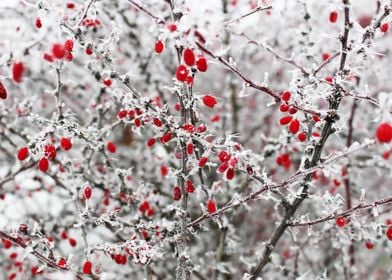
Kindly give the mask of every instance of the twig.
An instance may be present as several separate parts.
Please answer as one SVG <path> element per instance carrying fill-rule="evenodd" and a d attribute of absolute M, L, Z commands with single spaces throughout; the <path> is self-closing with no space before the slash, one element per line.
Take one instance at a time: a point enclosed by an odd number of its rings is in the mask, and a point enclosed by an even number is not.
<path fill-rule="evenodd" d="M 303 68 L 303 67 L 299 65 L 292 59 L 286 58 L 279 54 L 270 46 L 264 43 L 260 43 L 254 40 L 253 40 L 244 33 L 243 32 L 239 35 L 241 35 L 247 39 L 249 43 L 254 44 L 265 49 L 266 50 L 276 57 L 276 58 L 288 63 L 289 64 L 299 69 L 303 74 L 307 76 L 309 75 L 308 71 Z"/>
<path fill-rule="evenodd" d="M 289 226 L 294 227 L 311 226 L 324 222 L 335 219 L 339 217 L 347 217 L 351 215 L 351 213 L 352 213 L 358 210 L 365 209 L 374 208 L 384 204 L 392 203 L 392 196 L 386 198 L 375 201 L 371 203 L 360 203 L 357 205 L 347 210 L 337 214 L 331 214 L 327 216 L 314 220 L 307 222 L 299 223 L 301 222 L 293 222 L 289 223 Z"/>
<path fill-rule="evenodd" d="M 336 52 L 329 57 L 329 58 L 324 61 L 317 67 L 315 68 L 317 69 L 313 70 L 313 74 L 315 77 L 317 73 L 328 64 L 334 59 L 334 58 L 339 56 L 339 52 Z"/>
<path fill-rule="evenodd" d="M 286 187 L 291 183 L 300 178 L 311 175 L 317 170 L 321 169 L 336 161 L 341 158 L 345 157 L 350 154 L 371 146 L 375 144 L 375 140 L 371 140 L 353 149 L 348 149 L 347 151 L 331 156 L 326 160 L 324 162 L 307 169 L 298 171 L 286 179 L 278 183 L 264 183 L 263 179 L 253 176 L 252 178 L 258 181 L 263 183 L 262 187 L 256 191 L 246 196 L 235 201 L 236 202 L 231 201 L 227 203 L 222 207 L 212 214 L 208 213 L 204 213 L 193 221 L 188 224 L 187 227 L 193 227 L 205 220 L 221 214 L 226 211 L 239 206 L 250 201 L 257 199 L 259 195 L 267 191 L 281 188 Z"/>
<path fill-rule="evenodd" d="M 88 4 L 86 6 L 79 20 L 75 26 L 73 27 L 75 28 L 79 27 L 83 22 L 83 21 L 86 17 L 88 12 L 91 7 L 95 2 L 97 0 L 90 0 Z"/>
<path fill-rule="evenodd" d="M 57 86 L 55 90 L 55 96 L 57 104 L 58 116 L 58 120 L 61 120 L 63 117 L 62 106 L 60 97 L 63 86 L 62 82 L 61 81 L 61 71 L 63 63 L 61 61 L 59 65 L 56 69 L 57 79 Z"/>
<path fill-rule="evenodd" d="M 132 0 L 128 0 L 128 2 L 129 2 L 140 10 L 141 10 L 147 14 L 151 17 L 159 24 L 165 24 L 165 21 L 159 17 L 155 15 L 141 5 Z"/>
<path fill-rule="evenodd" d="M 250 87 L 263 92 L 270 96 L 271 97 L 276 101 L 274 102 L 280 103 L 280 98 L 279 94 L 275 92 L 271 89 L 265 86 L 259 85 L 255 83 L 243 74 L 239 69 L 235 67 L 223 58 L 214 54 L 209 50 L 201 44 L 198 42 L 196 42 L 197 46 L 205 53 L 211 57 L 219 61 L 220 62 L 238 76 L 245 82 L 247 87 Z M 314 115 L 318 116 L 322 115 L 320 113 L 310 109 L 304 108 L 294 103 L 290 104 L 288 104 L 304 112 Z"/>
<path fill-rule="evenodd" d="M 272 6 L 264 7 L 259 6 L 244 14 L 240 16 L 239 17 L 229 21 L 225 23 L 224 22 L 224 27 L 226 27 L 234 23 L 236 23 L 245 18 L 253 14 L 261 11 L 268 10 L 272 9 Z"/>
<path fill-rule="evenodd" d="M 38 258 L 38 259 L 44 263 L 49 267 L 62 271 L 69 271 L 70 269 L 71 268 L 67 267 L 60 266 L 54 261 L 46 257 L 33 249 L 33 251 L 31 251 L 31 254 Z M 28 246 L 26 242 L 26 241 L 21 238 L 19 238 L 13 237 L 6 233 L 2 231 L 0 231 L 0 237 L 4 239 L 6 239 L 12 242 L 13 244 L 23 248 L 27 248 Z M 76 275 L 76 279 L 81 280 L 83 280 L 80 276 Z"/>
<path fill-rule="evenodd" d="M 351 110 L 350 117 L 348 121 L 349 125 L 349 129 L 347 139 L 346 146 L 347 148 L 351 146 L 352 142 L 353 134 L 353 127 L 355 114 L 357 106 L 357 102 L 354 99 L 353 104 Z M 351 188 L 349 174 L 349 167 L 347 164 L 346 169 L 346 177 L 344 178 L 345 192 L 346 209 L 350 209 L 352 207 L 351 196 Z M 349 248 L 350 262 L 353 267 L 355 264 L 355 250 L 354 243 L 352 240 Z"/>

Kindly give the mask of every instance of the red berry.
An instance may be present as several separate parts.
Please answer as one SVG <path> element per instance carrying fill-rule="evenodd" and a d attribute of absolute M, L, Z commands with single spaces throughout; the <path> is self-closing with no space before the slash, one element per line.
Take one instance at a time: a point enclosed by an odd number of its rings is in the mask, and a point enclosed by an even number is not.
<path fill-rule="evenodd" d="M 185 83 L 191 86 L 193 85 L 193 77 L 189 75 L 189 77 L 188 75 L 185 81 Z"/>
<path fill-rule="evenodd" d="M 192 155 L 193 153 L 193 147 L 194 149 L 193 143 L 188 143 L 186 148 L 187 152 L 188 155 Z"/>
<path fill-rule="evenodd" d="M 339 227 L 344 227 L 347 223 L 347 221 L 345 217 L 338 217 L 336 220 L 336 225 Z"/>
<path fill-rule="evenodd" d="M 74 43 L 72 39 L 67 39 L 64 44 L 65 49 L 70 52 L 73 50 Z"/>
<path fill-rule="evenodd" d="M 148 201 L 145 201 L 139 205 L 139 211 L 143 213 L 147 211 L 150 207 L 150 205 Z"/>
<path fill-rule="evenodd" d="M 290 100 L 291 96 L 291 92 L 289 91 L 284 91 L 281 96 L 281 100 L 284 101 L 288 102 Z"/>
<path fill-rule="evenodd" d="M 157 42 L 156 40 L 155 47 L 155 52 L 159 54 L 160 53 L 162 53 L 164 49 L 164 45 L 162 41 L 158 40 Z"/>
<path fill-rule="evenodd" d="M 213 199 L 209 199 L 207 203 L 207 209 L 209 213 L 215 213 L 217 209 L 217 207 L 215 201 Z"/>
<path fill-rule="evenodd" d="M 226 171 L 229 167 L 229 163 L 226 161 L 227 162 L 223 162 L 218 168 L 218 172 L 222 173 Z"/>
<path fill-rule="evenodd" d="M 193 133 L 195 130 L 194 126 L 191 124 L 184 124 L 182 127 L 183 129 L 189 133 Z"/>
<path fill-rule="evenodd" d="M 16 83 L 20 83 L 21 81 L 22 76 L 24 71 L 24 64 L 22 62 L 18 62 L 13 64 L 12 73 L 13 71 L 13 79 Z"/>
<path fill-rule="evenodd" d="M 151 147 L 155 144 L 156 140 L 155 138 L 149 138 L 147 141 L 146 145 L 148 146 L 146 147 Z"/>
<path fill-rule="evenodd" d="M 31 271 L 32 275 L 38 275 L 43 273 L 44 271 L 39 268 L 39 266 L 33 266 L 32 268 L 31 266 Z"/>
<path fill-rule="evenodd" d="M 333 83 L 333 77 L 331 76 L 329 76 L 325 78 L 325 81 L 329 83 Z"/>
<path fill-rule="evenodd" d="M 164 166 L 161 166 L 160 170 L 162 177 L 164 177 L 168 175 L 169 170 L 167 166 L 163 165 Z"/>
<path fill-rule="evenodd" d="M 92 189 L 88 184 L 86 187 L 85 185 L 84 192 L 84 196 L 86 199 L 90 199 L 92 194 Z"/>
<path fill-rule="evenodd" d="M 180 187 L 176 186 L 178 187 L 174 187 L 173 189 L 172 196 L 173 200 L 177 200 L 176 201 L 180 200 L 182 196 L 182 192 Z"/>
<path fill-rule="evenodd" d="M 74 9 L 75 8 L 75 4 L 71 2 L 68 2 L 66 5 L 67 8 L 70 9 Z"/>
<path fill-rule="evenodd" d="M 139 118 L 135 118 L 134 123 L 136 127 L 140 127 L 142 124 L 141 119 Z"/>
<path fill-rule="evenodd" d="M 289 109 L 289 113 L 291 114 L 295 114 L 297 111 L 298 110 L 294 107 L 290 107 Z"/>
<path fill-rule="evenodd" d="M 234 177 L 235 173 L 234 168 L 229 168 L 226 173 L 226 177 L 228 180 L 232 180 Z"/>
<path fill-rule="evenodd" d="M 43 172 L 47 172 L 47 171 L 49 167 L 49 162 L 47 158 L 42 158 L 38 163 L 38 168 Z"/>
<path fill-rule="evenodd" d="M 318 115 L 313 115 L 312 118 L 315 123 L 319 122 L 320 121 L 320 117 L 316 116 Z"/>
<path fill-rule="evenodd" d="M 75 247 L 77 243 L 77 242 L 74 238 L 70 238 L 69 240 L 69 244 L 73 247 Z"/>
<path fill-rule="evenodd" d="M 130 119 L 134 118 L 135 114 L 135 111 L 133 110 L 129 110 L 127 114 L 128 114 L 128 116 Z"/>
<path fill-rule="evenodd" d="M 35 25 L 39 30 L 42 26 L 42 23 L 40 18 L 38 18 L 40 17 L 36 18 Z"/>
<path fill-rule="evenodd" d="M 160 138 L 160 142 L 163 144 L 167 143 L 168 142 L 172 139 L 172 134 L 173 133 L 169 132 L 165 134 Z"/>
<path fill-rule="evenodd" d="M 286 125 L 292 121 L 293 117 L 291 116 L 285 116 L 283 117 L 279 120 L 279 123 L 282 125 Z"/>
<path fill-rule="evenodd" d="M 177 28 L 176 24 L 172 23 L 168 25 L 168 29 L 172 32 L 174 32 L 178 29 Z"/>
<path fill-rule="evenodd" d="M 229 160 L 231 156 L 227 151 L 221 151 L 218 155 L 219 159 L 221 162 L 225 162 Z"/>
<path fill-rule="evenodd" d="M 306 141 L 307 137 L 307 134 L 304 132 L 302 132 L 298 134 L 298 139 L 301 143 L 302 142 Z"/>
<path fill-rule="evenodd" d="M 184 82 L 186 79 L 188 75 L 188 71 L 186 67 L 186 66 L 183 65 L 179 65 L 176 71 L 176 76 L 177 80 L 182 81 L 180 82 Z"/>
<path fill-rule="evenodd" d="M 20 148 L 17 154 L 18 161 L 19 160 L 21 161 L 25 160 L 28 156 L 29 155 L 29 151 L 27 147 L 23 147 L 21 148 Z"/>
<path fill-rule="evenodd" d="M 51 145 L 46 145 L 44 148 L 44 152 L 45 156 L 49 159 L 54 159 L 56 156 L 56 148 L 55 146 L 50 144 Z"/>
<path fill-rule="evenodd" d="M 63 44 L 55 43 L 52 47 L 52 53 L 54 57 L 58 59 L 62 59 L 65 55 L 66 54 L 66 50 Z"/>
<path fill-rule="evenodd" d="M 195 57 L 194 53 L 191 49 L 187 48 L 188 49 L 185 49 L 183 53 L 183 57 L 185 64 L 189 66 L 193 66 L 195 63 Z"/>
<path fill-rule="evenodd" d="M 289 109 L 289 105 L 288 105 L 284 103 L 283 102 L 280 106 L 280 111 L 283 112 L 287 112 Z"/>
<path fill-rule="evenodd" d="M 391 142 L 392 138 L 392 126 L 388 123 L 384 122 L 386 123 L 381 123 L 378 127 L 376 131 L 376 136 L 379 142 L 383 143 L 387 143 Z"/>
<path fill-rule="evenodd" d="M 87 55 L 92 55 L 93 51 L 91 47 L 87 47 L 85 51 Z"/>
<path fill-rule="evenodd" d="M 187 180 L 186 183 L 186 189 L 187 193 L 192 193 L 196 190 L 195 189 L 193 182 L 191 180 Z"/>
<path fill-rule="evenodd" d="M 293 120 L 292 120 L 289 126 L 289 130 L 291 133 L 296 134 L 299 130 L 300 128 L 300 124 L 299 120 L 295 119 Z"/>
<path fill-rule="evenodd" d="M 104 79 L 103 81 L 104 85 L 108 86 L 109 88 L 112 84 L 112 80 L 110 79 Z"/>
<path fill-rule="evenodd" d="M 374 248 L 374 244 L 371 242 L 367 240 L 365 243 L 366 248 L 370 250 Z"/>
<path fill-rule="evenodd" d="M 181 110 L 181 106 L 179 102 L 177 102 L 174 104 L 174 108 L 176 111 L 180 111 Z"/>
<path fill-rule="evenodd" d="M 208 107 L 213 108 L 217 103 L 216 98 L 213 96 L 209 95 L 205 95 L 203 98 L 203 103 Z"/>
<path fill-rule="evenodd" d="M 157 127 L 161 127 L 162 125 L 162 121 L 161 120 L 157 118 L 153 118 L 153 122 Z"/>
<path fill-rule="evenodd" d="M 338 17 L 338 13 L 336 11 L 332 11 L 329 16 L 329 20 L 331 23 L 335 23 L 336 22 Z"/>
<path fill-rule="evenodd" d="M 72 61 L 73 60 L 73 56 L 72 53 L 67 51 L 65 57 L 66 60 L 68 61 Z"/>
<path fill-rule="evenodd" d="M 382 25 L 381 23 L 380 30 L 381 32 L 386 33 L 389 29 L 389 24 L 387 23 L 383 23 Z"/>
<path fill-rule="evenodd" d="M 10 259 L 16 259 L 18 254 L 15 252 L 14 252 L 10 254 Z"/>
<path fill-rule="evenodd" d="M 68 233 L 65 231 L 62 232 L 60 237 L 65 240 L 66 239 L 68 239 Z"/>
<path fill-rule="evenodd" d="M 5 249 L 9 249 L 12 245 L 11 241 L 10 241 L 7 239 L 3 239 L 3 245 Z"/>
<path fill-rule="evenodd" d="M 201 55 L 199 55 L 197 59 L 196 64 L 197 69 L 201 72 L 206 72 L 208 67 L 207 65 L 207 61 L 205 57 Z"/>
<path fill-rule="evenodd" d="M 146 214 L 148 217 L 152 217 L 153 216 L 155 212 L 154 208 L 149 208 L 146 213 Z"/>
<path fill-rule="evenodd" d="M 392 227 L 388 227 L 387 232 L 386 230 L 386 235 L 388 239 L 392 241 Z"/>
<path fill-rule="evenodd" d="M 115 153 L 117 148 L 116 146 L 117 145 L 112 142 L 110 140 L 107 144 L 107 150 L 111 153 Z"/>
<path fill-rule="evenodd" d="M 118 112 L 117 117 L 121 119 L 126 117 L 127 115 L 127 111 L 126 110 L 122 110 Z"/>
<path fill-rule="evenodd" d="M 48 53 L 44 53 L 43 58 L 47 61 L 49 62 L 53 62 L 53 56 L 52 55 Z"/>
<path fill-rule="evenodd" d="M 200 158 L 198 165 L 200 168 L 204 167 L 208 160 L 208 158 L 207 157 L 204 157 Z"/>
<path fill-rule="evenodd" d="M 358 22 L 361 27 L 364 28 L 368 27 L 371 24 L 372 18 L 370 15 L 364 15 L 360 17 L 359 16 Z"/>
<path fill-rule="evenodd" d="M 92 262 L 90 261 L 85 261 L 83 267 L 83 274 L 88 274 L 86 275 L 92 274 Z"/>
<path fill-rule="evenodd" d="M 6 99 L 7 97 L 7 91 L 5 87 L 1 81 L 0 82 L 0 99 Z"/>
<path fill-rule="evenodd" d="M 67 267 L 67 263 L 65 259 L 63 258 L 62 258 L 58 260 L 57 264 L 61 267 Z"/>
<path fill-rule="evenodd" d="M 198 133 L 202 133 L 206 131 L 207 129 L 206 125 L 202 124 L 198 126 L 196 130 Z"/>
<path fill-rule="evenodd" d="M 62 139 L 61 137 L 60 144 L 61 148 L 66 151 L 70 150 L 72 147 L 72 143 L 70 139 L 68 138 L 63 137 Z"/>
<path fill-rule="evenodd" d="M 330 54 L 328 53 L 323 53 L 322 56 L 322 60 L 325 61 L 329 59 L 330 58 Z"/>

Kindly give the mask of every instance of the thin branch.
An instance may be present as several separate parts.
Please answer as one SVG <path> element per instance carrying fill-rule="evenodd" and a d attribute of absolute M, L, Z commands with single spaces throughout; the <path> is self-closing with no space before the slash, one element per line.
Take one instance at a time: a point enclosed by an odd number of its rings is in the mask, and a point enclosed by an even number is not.
<path fill-rule="evenodd" d="M 270 96 L 271 97 L 276 101 L 274 102 L 280 103 L 280 98 L 279 94 L 275 92 L 271 89 L 268 87 L 261 85 L 259 85 L 255 83 L 247 77 L 237 68 L 220 56 L 216 55 L 209 50 L 201 44 L 198 42 L 196 42 L 197 46 L 205 53 L 214 59 L 218 60 L 220 62 L 238 76 L 245 82 L 247 87 L 250 87 L 263 92 Z M 318 116 L 322 116 L 321 115 L 320 113 L 310 109 L 304 108 L 294 103 L 290 104 L 289 105 L 294 107 L 301 111 L 314 115 Z"/>
<path fill-rule="evenodd" d="M 196 42 L 197 46 L 205 53 L 211 57 L 219 61 L 233 72 L 238 76 L 245 82 L 247 83 L 247 86 L 254 88 L 267 94 L 273 98 L 276 102 L 280 102 L 280 96 L 271 89 L 265 86 L 258 85 L 253 82 L 242 73 L 235 67 L 223 58 L 214 54 L 213 53 L 198 42 Z"/>
<path fill-rule="evenodd" d="M 63 86 L 62 82 L 61 81 L 61 71 L 63 63 L 61 61 L 59 65 L 56 69 L 57 79 L 57 86 L 55 90 L 55 96 L 57 105 L 58 115 L 58 120 L 61 120 L 63 117 L 62 106 L 60 97 Z"/>
<path fill-rule="evenodd" d="M 237 23 L 243 19 L 253 14 L 261 11 L 270 10 L 272 9 L 272 6 L 264 7 L 259 6 L 244 14 L 240 16 L 239 17 L 229 21 L 225 23 L 224 22 L 224 27 L 226 27 L 234 23 Z"/>
<path fill-rule="evenodd" d="M 83 21 L 87 16 L 87 14 L 92 5 L 94 4 L 96 0 L 90 0 L 83 11 L 83 12 L 79 20 L 75 26 L 73 27 L 75 28 L 79 27 L 83 22 Z"/>
<path fill-rule="evenodd" d="M 71 268 L 67 267 L 60 266 L 54 261 L 50 259 L 38 252 L 33 249 L 31 252 L 31 254 L 38 258 L 38 259 L 44 263 L 49 267 L 53 268 L 60 271 L 69 271 L 70 269 Z M 27 248 L 28 246 L 27 242 L 21 238 L 13 237 L 10 235 L 2 231 L 0 231 L 0 237 L 4 239 L 6 239 L 12 242 L 13 244 L 23 248 Z M 83 280 L 80 276 L 76 275 L 76 279 L 81 280 Z"/>
<path fill-rule="evenodd" d="M 324 217 L 314 220 L 307 222 L 293 222 L 289 223 L 289 226 L 294 227 L 311 226 L 324 222 L 335 219 L 339 217 L 348 217 L 354 212 L 358 210 L 374 208 L 384 204 L 392 203 L 392 196 L 386 198 L 375 201 L 371 203 L 360 203 L 353 207 L 347 210 L 340 213 L 336 214 L 333 213 Z"/>
<path fill-rule="evenodd" d="M 345 193 L 346 209 L 350 209 L 352 206 L 350 176 L 349 167 L 347 164 L 346 168 L 346 172 L 347 172 L 345 179 L 344 177 Z M 353 137 L 353 127 L 355 114 L 357 106 L 357 102 L 354 99 L 353 104 L 351 110 L 350 117 L 348 121 L 349 130 L 348 133 L 346 145 L 347 148 L 351 146 Z M 353 267 L 355 264 L 355 252 L 354 241 L 351 241 L 349 248 L 350 262 Z"/>
<path fill-rule="evenodd" d="M 303 170 L 298 170 L 297 172 L 286 179 L 278 183 L 264 183 L 264 179 L 254 176 L 252 178 L 264 184 L 262 187 L 256 191 L 246 196 L 241 198 L 234 201 L 230 201 L 216 211 L 215 213 L 211 214 L 206 212 L 188 224 L 187 227 L 193 227 L 205 220 L 213 217 L 218 216 L 230 209 L 235 208 L 243 204 L 248 202 L 259 198 L 259 195 L 267 191 L 281 188 L 286 187 L 291 183 L 300 178 L 311 175 L 317 170 L 323 169 L 330 164 L 335 162 L 339 159 L 348 156 L 348 155 L 369 147 L 375 144 L 376 142 L 374 139 L 364 143 L 355 148 L 348 149 L 344 152 L 339 153 L 329 157 L 328 159 L 319 164 L 307 169 Z"/>
<path fill-rule="evenodd" d="M 250 44 L 254 44 L 265 49 L 266 50 L 276 57 L 276 58 L 288 63 L 289 64 L 299 69 L 303 74 L 307 76 L 309 75 L 308 71 L 301 66 L 296 63 L 293 59 L 286 58 L 279 54 L 270 46 L 264 43 L 260 43 L 254 40 L 253 40 L 244 33 L 242 32 L 240 35 L 246 38 Z"/>
<path fill-rule="evenodd" d="M 339 56 L 340 52 L 334 52 L 336 53 L 332 54 L 329 58 L 324 61 L 317 67 L 315 68 L 317 69 L 313 70 L 313 74 L 315 77 L 317 73 L 328 64 L 335 58 Z"/>
<path fill-rule="evenodd" d="M 132 0 L 128 0 L 128 2 L 129 2 L 140 10 L 147 14 L 151 17 L 159 24 L 165 24 L 165 21 L 161 18 L 155 15 L 141 5 Z"/>

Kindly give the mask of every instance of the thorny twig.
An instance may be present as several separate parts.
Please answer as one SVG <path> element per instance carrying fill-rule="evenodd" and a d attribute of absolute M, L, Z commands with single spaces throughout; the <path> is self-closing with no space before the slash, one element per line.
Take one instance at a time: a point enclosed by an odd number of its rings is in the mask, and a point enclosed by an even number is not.
<path fill-rule="evenodd" d="M 224 23 L 224 27 L 228 27 L 230 25 L 234 23 L 237 23 L 243 19 L 253 14 L 261 11 L 270 10 L 272 9 L 272 6 L 264 7 L 258 6 L 250 11 L 236 18 Z"/>
<path fill-rule="evenodd" d="M 375 208 L 381 205 L 385 204 L 392 203 L 392 196 L 386 198 L 375 201 L 371 203 L 364 203 L 362 202 L 353 207 L 350 208 L 342 212 L 338 213 L 334 213 L 318 219 L 306 222 L 290 222 L 289 225 L 290 226 L 294 227 L 311 226 L 324 222 L 335 219 L 339 217 L 349 217 L 352 213 L 358 211 L 356 210 Z"/>
<path fill-rule="evenodd" d="M 38 258 L 38 259 L 44 263 L 49 267 L 53 268 L 60 271 L 69 271 L 70 269 L 68 266 L 66 267 L 61 266 L 57 264 L 54 260 L 52 260 L 38 252 L 33 249 L 31 252 L 31 254 Z M 23 248 L 27 248 L 28 246 L 27 242 L 22 238 L 18 237 L 13 237 L 10 235 L 2 231 L 0 231 L 0 237 L 4 239 L 6 239 L 12 242 L 13 244 Z M 80 280 L 84 280 L 78 275 L 76 275 L 76 279 Z"/>
<path fill-rule="evenodd" d="M 287 187 L 291 183 L 300 178 L 311 175 L 317 170 L 324 168 L 330 164 L 335 162 L 339 159 L 347 156 L 350 154 L 371 146 L 375 144 L 375 140 L 373 140 L 360 145 L 357 147 L 338 154 L 330 157 L 326 160 L 319 164 L 307 169 L 303 170 L 299 170 L 294 174 L 282 181 L 278 183 L 264 183 L 264 179 L 253 176 L 252 178 L 264 184 L 261 188 L 254 192 L 246 196 L 227 203 L 212 214 L 208 213 L 205 213 L 191 222 L 186 226 L 193 227 L 205 220 L 212 217 L 217 216 L 226 211 L 239 206 L 243 204 L 253 200 L 258 199 L 261 194 L 267 191 Z"/>

